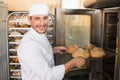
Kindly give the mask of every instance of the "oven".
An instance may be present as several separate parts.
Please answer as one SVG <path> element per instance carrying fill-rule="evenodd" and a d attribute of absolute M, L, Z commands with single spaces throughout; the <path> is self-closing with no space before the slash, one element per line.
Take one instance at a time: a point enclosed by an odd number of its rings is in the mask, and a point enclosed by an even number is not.
<path fill-rule="evenodd" d="M 119 76 L 120 72 L 119 68 L 120 61 L 119 63 L 120 57 L 120 47 L 119 49 L 120 43 L 119 44 L 120 38 L 120 24 L 119 20 L 120 16 L 120 8 L 118 7 L 111 7 L 113 8 L 95 9 L 56 9 L 55 12 L 55 46 L 60 46 L 62 45 L 67 47 L 67 46 L 71 45 L 76 44 L 80 47 L 82 47 L 87 44 L 93 44 L 98 47 L 100 47 L 104 49 L 106 53 L 106 56 L 102 58 L 98 59 L 88 59 L 85 65 L 86 66 L 81 67 L 81 69 L 74 68 L 69 72 L 65 75 L 65 79 L 74 80 L 74 79 L 79 80 L 91 80 L 95 79 L 100 80 L 119 80 Z M 63 64 L 68 61 L 72 58 L 70 55 L 66 54 L 62 55 L 55 55 L 55 61 L 56 65 Z"/>
<path fill-rule="evenodd" d="M 79 46 L 77 47 L 82 47 L 86 45 L 87 44 L 93 44 L 99 47 L 101 46 L 101 23 L 98 22 L 101 22 L 101 12 L 100 10 L 88 9 L 56 9 L 55 12 L 56 10 L 55 16 L 56 20 L 55 27 L 55 46 L 64 46 L 66 47 L 70 45 L 74 45 L 75 44 Z M 65 76 L 65 79 L 74 80 L 91 80 L 97 78 L 98 78 L 97 74 L 96 76 L 97 71 L 98 73 L 101 72 L 101 59 L 89 59 L 85 62 L 87 63 L 79 69 L 78 68 L 74 68 L 69 71 Z M 55 61 L 56 65 L 63 64 L 73 58 L 68 54 L 66 53 L 62 55 L 55 54 Z M 99 24 L 94 24 L 97 23 Z M 98 27 L 95 27 L 96 26 Z"/>

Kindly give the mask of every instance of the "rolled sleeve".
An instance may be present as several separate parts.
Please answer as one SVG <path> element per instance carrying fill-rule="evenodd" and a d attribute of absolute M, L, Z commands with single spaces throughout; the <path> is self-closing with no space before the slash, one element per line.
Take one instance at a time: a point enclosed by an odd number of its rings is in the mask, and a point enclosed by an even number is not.
<path fill-rule="evenodd" d="M 57 65 L 59 66 L 54 66 L 51 70 L 46 77 L 46 80 L 62 80 L 64 76 L 65 72 L 65 66 L 63 65 Z"/>

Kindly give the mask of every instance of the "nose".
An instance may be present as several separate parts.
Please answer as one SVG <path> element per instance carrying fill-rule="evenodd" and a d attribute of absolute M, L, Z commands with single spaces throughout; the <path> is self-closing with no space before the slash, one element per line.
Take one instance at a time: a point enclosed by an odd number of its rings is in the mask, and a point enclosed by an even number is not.
<path fill-rule="evenodd" d="M 44 20 L 42 18 L 40 21 L 41 26 L 42 25 L 44 25 Z"/>

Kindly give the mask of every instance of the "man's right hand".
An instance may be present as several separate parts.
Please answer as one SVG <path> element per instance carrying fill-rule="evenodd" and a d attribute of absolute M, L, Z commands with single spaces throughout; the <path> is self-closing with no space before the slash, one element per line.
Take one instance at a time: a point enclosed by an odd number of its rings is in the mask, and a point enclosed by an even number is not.
<path fill-rule="evenodd" d="M 74 67 L 78 67 L 79 68 L 85 64 L 85 59 L 81 57 L 79 57 L 72 59 L 73 61 Z"/>
<path fill-rule="evenodd" d="M 65 66 L 65 72 L 67 73 L 71 68 L 76 67 L 80 68 L 80 67 L 84 65 L 86 60 L 84 58 L 80 57 L 75 57 L 77 58 L 74 58 L 68 62 L 64 64 Z"/>

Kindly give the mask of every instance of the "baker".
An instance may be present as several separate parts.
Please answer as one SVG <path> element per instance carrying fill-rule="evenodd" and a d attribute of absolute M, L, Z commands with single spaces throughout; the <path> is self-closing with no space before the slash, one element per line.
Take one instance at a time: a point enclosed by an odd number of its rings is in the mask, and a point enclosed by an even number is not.
<path fill-rule="evenodd" d="M 59 46 L 52 48 L 45 34 L 46 30 L 48 26 L 48 18 L 49 10 L 48 6 L 47 6 L 43 4 L 36 4 L 32 6 L 31 6 L 29 10 L 28 19 L 31 25 L 31 29 L 25 34 L 21 41 L 17 50 L 19 62 L 20 62 L 21 66 L 22 80 L 62 80 L 64 76 L 71 68 L 76 67 L 80 67 L 85 64 L 85 60 L 82 58 L 76 58 L 72 59 L 68 62 L 67 63 L 55 66 L 54 61 L 53 53 L 54 54 L 63 54 L 62 50 L 66 50 L 67 49 L 63 46 Z"/>

